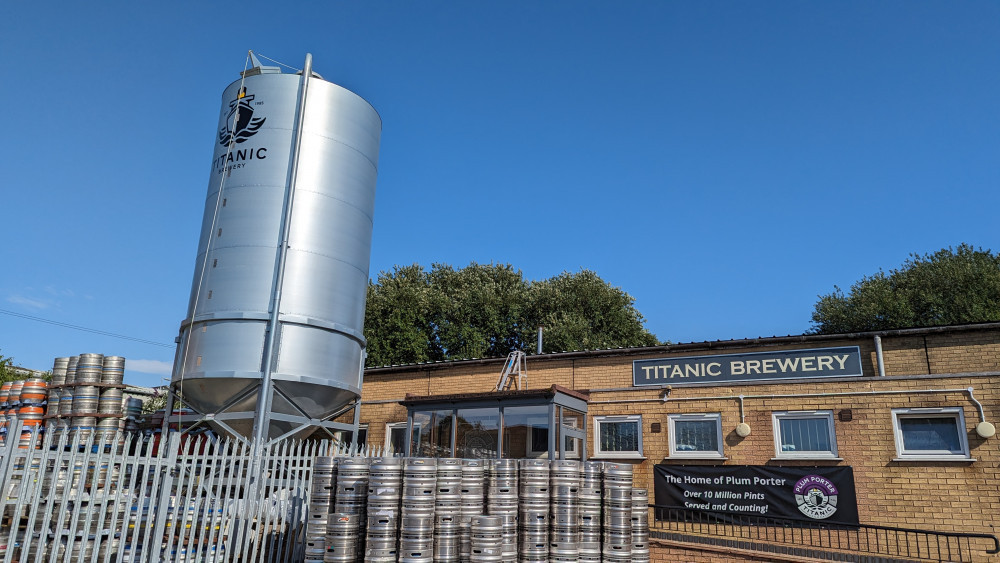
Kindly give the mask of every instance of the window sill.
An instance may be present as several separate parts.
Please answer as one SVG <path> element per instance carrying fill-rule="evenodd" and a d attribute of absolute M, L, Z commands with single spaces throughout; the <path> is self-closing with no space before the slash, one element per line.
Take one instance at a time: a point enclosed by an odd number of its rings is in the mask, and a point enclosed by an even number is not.
<path fill-rule="evenodd" d="M 794 457 L 788 456 L 771 457 L 770 461 L 843 461 L 843 458 L 839 457 L 817 456 L 798 456 Z"/>
<path fill-rule="evenodd" d="M 929 455 L 919 456 L 915 455 L 913 456 L 897 457 L 892 459 L 893 462 L 949 462 L 966 463 L 978 461 L 974 458 L 961 456 L 937 456 Z"/>
<path fill-rule="evenodd" d="M 725 461 L 729 459 L 728 457 L 716 455 L 671 455 L 664 458 L 664 460 L 685 461 L 683 460 L 704 461 Z"/>
<path fill-rule="evenodd" d="M 592 455 L 588 459 L 594 460 L 644 460 L 648 458 L 640 454 L 616 453 L 604 453 Z"/>

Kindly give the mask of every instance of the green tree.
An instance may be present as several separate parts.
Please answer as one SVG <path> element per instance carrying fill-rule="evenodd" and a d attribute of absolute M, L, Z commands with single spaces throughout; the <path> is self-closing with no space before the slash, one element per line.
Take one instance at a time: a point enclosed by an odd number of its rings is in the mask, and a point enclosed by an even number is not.
<path fill-rule="evenodd" d="M 19 379 L 19 378 L 14 370 L 13 359 L 9 357 L 6 357 L 0 354 L 0 383 L 5 383 Z"/>
<path fill-rule="evenodd" d="M 6 357 L 0 354 L 0 383 L 3 383 L 25 379 L 26 375 L 18 370 L 19 366 L 16 365 L 12 357 Z"/>
<path fill-rule="evenodd" d="M 440 344 L 450 358 L 479 358 L 505 356 L 512 350 L 521 348 L 524 340 L 525 318 L 529 287 L 521 272 L 508 265 L 482 265 L 474 263 L 458 271 L 447 265 L 435 264 L 430 275 L 432 286 L 438 296 L 438 310 L 434 322 Z"/>
<path fill-rule="evenodd" d="M 367 341 L 368 365 L 405 364 L 440 360 L 445 358 L 434 333 L 434 323 L 439 305 L 430 284 L 430 278 L 421 265 L 414 264 L 409 266 L 395 266 L 392 272 L 380 272 L 376 283 L 368 284 L 364 335 Z"/>
<path fill-rule="evenodd" d="M 593 272 L 565 273 L 547 280 L 528 283 L 520 271 L 507 264 L 472 264 L 459 270 L 445 264 L 434 264 L 429 272 L 419 265 L 397 266 L 390 272 L 381 272 L 376 282 L 369 284 L 365 331 L 368 347 L 368 365 L 389 365 L 466 358 L 502 357 L 514 349 L 534 350 L 536 328 L 545 325 L 544 351 L 553 351 L 649 345 L 658 344 L 656 338 L 643 327 L 644 319 L 634 306 L 634 299 L 619 288 L 611 287 Z"/>
<path fill-rule="evenodd" d="M 153 414 L 155 411 L 166 408 L 167 398 L 166 393 L 156 395 L 142 402 L 142 414 L 146 415 Z M 175 409 L 180 407 L 175 403 Z"/>
<path fill-rule="evenodd" d="M 921 256 L 913 253 L 900 268 L 865 277 L 852 285 L 847 295 L 837 286 L 831 294 L 820 296 L 812 315 L 813 333 L 841 333 L 943 325 L 1000 320 L 1000 255 L 962 243 L 955 249 L 949 248 Z"/>
<path fill-rule="evenodd" d="M 532 316 L 529 328 L 543 326 L 543 352 L 638 346 L 651 346 L 659 344 L 656 337 L 645 329 L 643 315 L 634 307 L 634 298 L 620 288 L 611 286 L 591 270 L 582 270 L 577 273 L 564 272 L 558 276 L 532 284 L 529 309 Z"/>

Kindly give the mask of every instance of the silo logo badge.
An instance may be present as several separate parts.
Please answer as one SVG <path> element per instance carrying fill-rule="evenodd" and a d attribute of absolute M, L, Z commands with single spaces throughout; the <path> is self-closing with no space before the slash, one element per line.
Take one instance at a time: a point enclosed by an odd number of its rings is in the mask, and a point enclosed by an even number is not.
<path fill-rule="evenodd" d="M 244 89 L 238 97 L 229 103 L 230 108 L 226 122 L 226 126 L 219 130 L 219 141 L 221 145 L 227 146 L 231 140 L 237 143 L 242 143 L 257 133 L 267 118 L 262 117 L 254 117 L 254 111 L 251 103 L 254 99 L 254 95 L 246 95 Z"/>
<path fill-rule="evenodd" d="M 809 475 L 798 480 L 793 488 L 796 502 L 800 511 L 807 516 L 814 519 L 824 519 L 834 514 L 837 509 L 838 490 L 831 481 L 821 476 Z"/>

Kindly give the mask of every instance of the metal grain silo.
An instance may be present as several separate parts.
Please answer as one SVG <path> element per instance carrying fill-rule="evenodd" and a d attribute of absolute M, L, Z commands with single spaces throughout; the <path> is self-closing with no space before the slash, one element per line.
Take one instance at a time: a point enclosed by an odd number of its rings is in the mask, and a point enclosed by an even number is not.
<path fill-rule="evenodd" d="M 312 73 L 308 54 L 304 71 L 292 74 L 261 65 L 252 54 L 253 67 L 225 89 L 215 137 L 215 146 L 188 314 L 181 326 L 172 379 L 173 392 L 216 427 L 262 438 L 309 434 L 321 426 L 330 429 L 350 428 L 327 421 L 359 397 L 364 348 L 363 325 L 368 277 L 381 120 L 374 108 L 359 96 Z"/>

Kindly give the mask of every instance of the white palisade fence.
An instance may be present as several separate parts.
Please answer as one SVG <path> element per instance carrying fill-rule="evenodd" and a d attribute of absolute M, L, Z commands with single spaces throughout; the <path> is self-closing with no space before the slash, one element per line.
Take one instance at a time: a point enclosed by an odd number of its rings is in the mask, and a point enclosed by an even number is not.
<path fill-rule="evenodd" d="M 303 561 L 305 550 L 305 526 L 309 506 L 312 465 L 317 456 L 381 455 L 385 452 L 366 449 L 357 450 L 327 441 L 283 441 L 255 452 L 245 440 L 184 436 L 171 432 L 162 443 L 142 434 L 126 433 L 81 437 L 68 432 L 33 434 L 29 443 L 19 443 L 20 422 L 14 422 L 0 448 L 0 562 L 226 562 Z"/>

